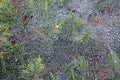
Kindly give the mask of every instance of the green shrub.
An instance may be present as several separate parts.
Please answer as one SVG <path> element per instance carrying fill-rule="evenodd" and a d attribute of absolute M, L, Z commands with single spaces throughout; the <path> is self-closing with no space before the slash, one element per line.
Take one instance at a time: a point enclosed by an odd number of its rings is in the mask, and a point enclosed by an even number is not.
<path fill-rule="evenodd" d="M 15 45 L 9 42 L 8 42 L 5 44 L 6 45 L 1 48 L 6 51 L 3 51 L 3 53 L 7 52 L 7 54 L 0 55 L 0 59 L 2 64 L 1 76 L 2 75 L 0 78 L 0 79 L 4 80 L 2 79 L 9 80 L 18 80 L 18 78 L 21 74 L 21 65 L 25 64 L 26 62 L 26 61 L 28 54 L 25 50 L 22 44 L 21 45 L 19 44 L 15 44 Z M 1 51 L 0 54 L 2 53 Z"/>
<path fill-rule="evenodd" d="M 35 78 L 35 80 L 39 79 L 39 73 L 43 71 L 45 66 L 42 62 L 42 60 L 40 56 L 38 57 L 37 57 L 28 62 L 26 65 L 23 65 L 24 70 L 23 68 L 23 70 L 24 78 L 28 80 L 32 80 L 30 79 Z"/>

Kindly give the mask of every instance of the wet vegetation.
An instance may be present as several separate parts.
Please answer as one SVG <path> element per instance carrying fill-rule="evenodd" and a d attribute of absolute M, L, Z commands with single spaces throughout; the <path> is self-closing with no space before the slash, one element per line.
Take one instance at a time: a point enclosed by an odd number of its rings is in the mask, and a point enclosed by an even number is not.
<path fill-rule="evenodd" d="M 0 0 L 0 80 L 119 80 L 120 78 L 120 61 L 119 57 L 117 53 L 113 51 L 110 51 L 107 46 L 105 42 L 95 40 L 94 36 L 86 29 L 87 24 L 76 15 L 73 11 L 67 10 L 67 5 L 69 4 L 69 0 Z M 112 11 L 119 13 L 119 0 L 99 0 L 97 4 L 96 3 L 96 8 L 101 12 L 106 10 L 107 8 L 109 13 Z"/>

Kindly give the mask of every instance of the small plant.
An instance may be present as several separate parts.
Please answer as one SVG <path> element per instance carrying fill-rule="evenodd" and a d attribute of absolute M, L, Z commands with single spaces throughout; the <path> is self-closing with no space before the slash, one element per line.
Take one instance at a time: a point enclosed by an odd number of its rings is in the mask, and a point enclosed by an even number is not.
<path fill-rule="evenodd" d="M 111 61 L 111 65 L 114 71 L 115 76 L 115 80 L 119 80 L 120 78 L 120 59 L 119 59 L 117 54 L 115 53 L 111 53 L 111 59 L 112 57 Z"/>
<path fill-rule="evenodd" d="M 2 77 L 0 77 L 0 79 L 13 80 L 18 79 L 19 75 L 20 77 L 21 71 L 21 65 L 25 64 L 26 62 L 26 60 L 29 54 L 26 52 L 22 44 L 21 45 L 19 44 L 14 44 L 16 45 L 13 44 L 9 41 L 8 41 L 4 44 L 6 45 L 2 47 L 2 50 L 4 51 L 0 51 L 1 56 L 0 54 L 0 60 L 2 64 L 2 69 L 1 73 Z"/>
<path fill-rule="evenodd" d="M 55 74 L 51 73 L 52 80 L 59 80 L 53 75 Z"/>
<path fill-rule="evenodd" d="M 72 80 L 75 80 L 75 75 L 74 70 L 70 71 L 73 72 L 71 74 Z"/>
<path fill-rule="evenodd" d="M 72 71 L 75 73 L 72 73 L 73 77 L 73 80 L 74 80 L 74 76 L 76 76 L 76 80 L 81 80 L 79 79 L 84 80 L 88 80 L 89 67 L 90 67 L 87 60 L 85 60 L 84 56 L 80 56 L 76 59 L 74 59 L 75 65 L 77 66 L 77 70 L 81 72 L 79 73 L 75 72 L 77 71 Z M 73 74 L 74 74 L 74 75 L 73 76 Z M 79 76 L 78 77 L 78 75 L 79 75 Z"/>
<path fill-rule="evenodd" d="M 16 9 L 15 11 L 14 5 L 13 7 L 10 3 L 9 4 L 7 0 L 2 0 L 0 3 L 0 25 L 4 26 L 4 24 L 8 24 L 8 25 L 12 24 L 14 20 L 13 17 L 14 17 L 16 13 Z"/>
<path fill-rule="evenodd" d="M 51 0 L 44 0 L 44 2 L 46 13 L 48 10 L 49 4 Z"/>
<path fill-rule="evenodd" d="M 43 71 L 45 66 L 42 62 L 42 60 L 40 56 L 39 56 L 35 58 L 30 61 L 29 61 L 27 65 L 23 65 L 23 68 L 26 68 L 23 70 L 23 74 L 25 74 L 25 78 L 30 78 L 27 80 L 32 79 L 32 77 L 36 79 L 35 80 L 38 78 L 39 78 L 39 73 Z"/>

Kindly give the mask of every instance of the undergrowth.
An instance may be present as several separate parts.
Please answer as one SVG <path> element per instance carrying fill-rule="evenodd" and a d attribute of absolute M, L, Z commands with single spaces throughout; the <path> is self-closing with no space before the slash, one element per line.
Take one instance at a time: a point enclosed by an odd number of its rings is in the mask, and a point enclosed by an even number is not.
<path fill-rule="evenodd" d="M 23 44 L 21 43 L 17 44 L 19 43 L 13 43 L 12 39 L 11 39 L 13 35 L 13 28 L 18 24 L 15 24 L 18 19 L 19 19 L 17 11 L 12 4 L 9 3 L 8 0 L 4 0 L 0 1 L 0 80 L 19 80 L 22 75 L 24 74 L 22 74 L 23 70 L 22 72 L 23 68 L 22 65 L 25 65 L 27 66 L 24 67 L 27 67 L 29 64 L 29 62 L 27 61 L 29 54 L 25 49 Z M 36 58 L 35 61 L 37 60 Z M 39 59 L 41 59 L 40 57 Z M 26 65 L 26 64 L 28 64 L 28 65 Z"/>
<path fill-rule="evenodd" d="M 11 36 L 13 36 L 14 27 L 24 27 L 24 25 L 19 26 L 19 24 L 18 24 L 21 18 L 19 16 L 23 17 L 22 18 L 26 16 L 21 14 L 14 8 L 14 6 L 9 3 L 8 0 L 2 0 L 0 3 L 0 79 L 3 80 L 45 80 L 44 76 L 41 77 L 39 74 L 44 70 L 46 66 L 43 61 L 41 55 L 39 55 L 36 57 L 30 56 L 33 55 L 33 54 L 27 51 L 25 48 L 23 43 L 14 43 L 11 38 Z M 26 0 L 25 6 L 28 10 L 28 13 L 32 12 L 33 17 L 37 24 L 40 25 L 39 27 L 41 31 L 45 34 L 48 39 L 49 40 L 45 43 L 48 45 L 48 48 L 53 48 L 53 44 L 61 39 L 61 40 L 66 41 L 70 41 L 73 43 L 80 44 L 86 51 L 87 45 L 87 40 L 91 38 L 91 36 L 86 31 L 84 27 L 85 23 L 83 22 L 78 18 L 76 16 L 73 12 L 67 12 L 63 14 L 63 13 L 58 11 L 62 10 L 67 5 L 67 1 L 69 0 Z M 70 71 L 71 76 L 71 80 L 77 80 L 82 79 L 80 80 L 85 80 L 89 79 L 87 77 L 89 72 L 88 68 L 90 67 L 87 60 L 82 55 L 76 57 L 75 60 L 74 65 L 75 63 L 77 67 L 81 74 L 81 76 L 77 74 L 77 72 L 72 69 Z M 114 59 L 116 55 L 112 55 L 112 62 L 111 60 L 114 70 L 115 68 L 116 74 L 116 80 L 119 78 L 119 73 L 120 75 L 119 68 L 120 66 L 118 62 L 116 63 L 114 60 Z M 51 72 L 50 77 L 51 75 L 51 80 L 57 80 L 57 77 L 53 75 L 55 74 Z M 28 23 L 27 26 L 29 26 L 32 24 Z M 83 51 L 85 50 L 83 49 L 82 49 Z M 62 15 L 57 15 L 60 14 Z"/>

